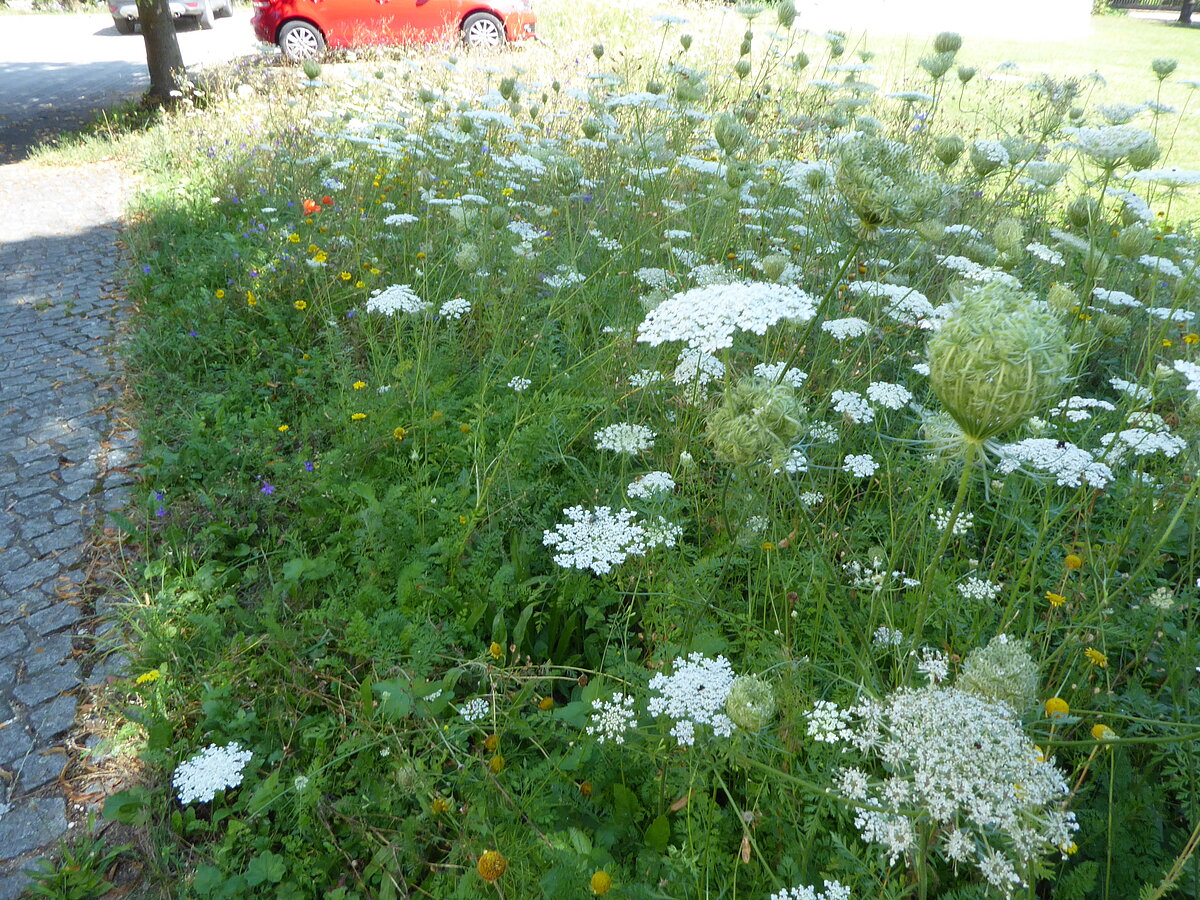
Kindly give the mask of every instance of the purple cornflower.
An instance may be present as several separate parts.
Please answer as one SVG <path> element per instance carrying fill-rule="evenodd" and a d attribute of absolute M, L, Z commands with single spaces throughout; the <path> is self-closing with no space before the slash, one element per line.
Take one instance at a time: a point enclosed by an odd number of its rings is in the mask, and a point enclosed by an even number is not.
<path fill-rule="evenodd" d="M 273 494 L 275 490 L 274 486 L 265 479 L 263 479 L 261 488 L 260 489 L 261 493 L 268 496 Z"/>
<path fill-rule="evenodd" d="M 314 464 L 310 461 L 305 461 L 304 468 L 306 472 L 310 472 L 314 471 Z"/>

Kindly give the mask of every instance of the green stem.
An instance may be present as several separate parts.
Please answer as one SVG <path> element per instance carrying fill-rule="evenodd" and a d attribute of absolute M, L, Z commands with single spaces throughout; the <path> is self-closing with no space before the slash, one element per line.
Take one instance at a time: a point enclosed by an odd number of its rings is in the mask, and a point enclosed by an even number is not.
<path fill-rule="evenodd" d="M 980 449 L 979 443 L 968 439 L 964 446 L 962 462 L 963 467 L 953 507 L 936 549 L 922 578 L 922 599 L 911 633 L 914 639 L 921 634 L 926 620 L 930 594 L 930 580 L 946 549 L 953 535 L 953 530 L 963 508 L 969 487 L 976 455 Z"/>

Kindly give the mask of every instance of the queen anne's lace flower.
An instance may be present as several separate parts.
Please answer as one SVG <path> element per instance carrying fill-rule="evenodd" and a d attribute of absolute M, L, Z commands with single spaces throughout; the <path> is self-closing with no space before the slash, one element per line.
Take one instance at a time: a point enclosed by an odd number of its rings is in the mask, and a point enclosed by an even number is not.
<path fill-rule="evenodd" d="M 472 723 L 484 720 L 491 714 L 491 702 L 486 698 L 474 698 L 463 706 L 459 708 L 458 712 L 467 722 Z"/>
<path fill-rule="evenodd" d="M 553 556 L 555 563 L 564 568 L 589 569 L 597 574 L 605 574 L 628 557 L 643 555 L 648 548 L 646 530 L 634 520 L 637 514 L 633 510 L 621 509 L 614 514 L 610 507 L 601 506 L 589 511 L 580 505 L 563 510 L 569 521 L 544 532 L 543 544 L 558 551 Z"/>
<path fill-rule="evenodd" d="M 834 390 L 831 395 L 834 409 L 846 416 L 849 421 L 855 424 L 872 422 L 876 414 L 863 395 L 856 392 L 840 390 Z"/>
<path fill-rule="evenodd" d="M 1154 146 L 1154 138 L 1150 132 L 1126 125 L 1113 125 L 1109 126 L 1070 128 L 1065 130 L 1074 137 L 1076 146 L 1103 168 L 1109 169 L 1114 168 L 1126 159 L 1131 154 Z"/>
<path fill-rule="evenodd" d="M 380 312 L 391 317 L 400 312 L 414 314 L 422 312 L 428 309 L 430 304 L 420 298 L 410 285 L 396 284 L 384 289 L 375 291 L 366 303 L 366 311 L 371 312 Z"/>
<path fill-rule="evenodd" d="M 824 885 L 824 890 L 818 892 L 815 887 L 803 885 L 784 889 L 771 895 L 770 900 L 849 900 L 851 893 L 849 888 L 836 881 L 825 880 Z"/>
<path fill-rule="evenodd" d="M 596 448 L 633 456 L 651 449 L 655 438 L 655 433 L 646 426 L 628 423 L 617 423 L 605 427 L 595 432 Z"/>
<path fill-rule="evenodd" d="M 873 403 L 888 409 L 897 410 L 902 408 L 912 400 L 913 396 L 911 392 L 902 385 L 886 382 L 871 382 L 866 391 L 867 397 Z"/>
<path fill-rule="evenodd" d="M 439 310 L 439 315 L 445 318 L 460 319 L 471 312 L 471 306 L 470 302 L 462 298 L 456 298 L 443 303 Z"/>
<path fill-rule="evenodd" d="M 868 454 L 852 454 L 845 457 L 842 470 L 859 478 L 871 477 L 878 470 L 879 464 Z"/>
<path fill-rule="evenodd" d="M 1056 476 L 1057 484 L 1078 488 L 1083 483 L 1101 491 L 1113 480 L 1113 474 L 1109 466 L 1095 460 L 1092 454 L 1068 442 L 1044 438 L 1030 438 L 1016 443 L 1001 445 L 996 449 L 1001 459 L 996 468 L 1004 475 L 1016 470 L 1023 463 Z"/>
<path fill-rule="evenodd" d="M 727 737 L 732 734 L 733 724 L 724 711 L 727 697 L 735 679 L 730 663 L 721 655 L 711 660 L 699 653 L 691 653 L 686 660 L 678 657 L 674 661 L 674 671 L 670 676 L 658 672 L 649 682 L 649 689 L 659 695 L 650 699 L 647 709 L 651 715 L 668 717 L 676 721 L 670 732 L 681 745 L 693 745 L 695 738 L 695 727 L 702 725 L 709 726 L 715 736 Z"/>
<path fill-rule="evenodd" d="M 919 689 L 901 689 L 883 701 L 866 700 L 846 711 L 827 703 L 819 716 L 835 725 L 817 732 L 833 735 L 833 741 L 856 749 L 877 764 L 875 776 L 863 766 L 844 768 L 833 782 L 837 791 L 861 806 L 854 819 L 864 841 L 881 844 L 892 862 L 912 854 L 917 829 L 934 834 L 934 849 L 957 861 L 973 863 L 993 886 L 1008 896 L 1022 882 L 1018 875 L 1049 851 L 1065 852 L 1077 827 L 1074 815 L 1061 809 L 1070 787 L 1052 759 L 1046 760 L 1021 729 L 1017 714 L 1008 706 L 950 687 L 932 685 Z"/>
<path fill-rule="evenodd" d="M 652 471 L 637 478 L 627 486 L 627 493 L 630 498 L 649 499 L 659 494 L 669 493 L 674 490 L 675 482 L 669 473 L 661 471 Z"/>
<path fill-rule="evenodd" d="M 196 755 L 179 765 L 172 776 L 172 783 L 182 805 L 195 801 L 208 802 L 214 800 L 216 791 L 239 786 L 244 778 L 243 770 L 252 758 L 253 752 L 244 749 L 236 741 L 224 746 L 211 744 Z"/>
<path fill-rule="evenodd" d="M 681 386 L 703 387 L 711 381 L 723 379 L 725 372 L 725 366 L 718 358 L 700 350 L 688 349 L 681 352 L 673 377 L 674 384 Z"/>
<path fill-rule="evenodd" d="M 639 329 L 638 340 L 656 346 L 669 341 L 684 341 L 690 348 L 708 353 L 732 346 L 733 336 L 739 329 L 762 335 L 767 328 L 782 320 L 807 321 L 814 315 L 815 302 L 808 294 L 792 286 L 761 283 L 741 282 L 695 288 L 677 294 L 662 303 L 649 313 Z"/>
<path fill-rule="evenodd" d="M 590 722 L 586 727 L 586 733 L 596 737 L 598 743 L 604 744 L 607 740 L 617 744 L 625 743 L 625 734 L 635 726 L 637 717 L 634 711 L 634 698 L 618 691 L 608 700 L 594 700 Z"/>
<path fill-rule="evenodd" d="M 821 323 L 821 329 L 840 341 L 869 334 L 872 329 L 871 324 L 862 319 L 854 317 L 848 317 L 839 319 L 829 320 Z"/>

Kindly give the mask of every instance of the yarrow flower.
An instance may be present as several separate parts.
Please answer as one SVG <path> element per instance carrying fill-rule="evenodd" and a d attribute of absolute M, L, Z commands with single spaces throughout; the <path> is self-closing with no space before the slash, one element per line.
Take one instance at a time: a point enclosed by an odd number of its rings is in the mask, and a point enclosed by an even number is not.
<path fill-rule="evenodd" d="M 224 746 L 212 744 L 190 759 L 179 765 L 172 776 L 172 783 L 182 805 L 195 801 L 208 802 L 214 799 L 216 791 L 239 786 L 244 778 L 243 770 L 253 757 L 253 752 L 243 749 L 239 743 L 232 742 Z"/>
<path fill-rule="evenodd" d="M 491 702 L 486 698 L 474 698 L 463 706 L 459 708 L 458 712 L 467 722 L 472 723 L 484 720 L 491 714 Z"/>
<path fill-rule="evenodd" d="M 695 651 L 685 659 L 676 657 L 673 664 L 674 670 L 670 676 L 658 672 L 649 682 L 649 689 L 659 695 L 650 699 L 647 709 L 651 715 L 668 717 L 676 721 L 670 731 L 681 747 L 695 744 L 695 727 L 703 725 L 711 727 L 713 734 L 722 737 L 731 736 L 734 724 L 724 711 L 727 698 L 735 679 L 730 663 L 723 655 L 710 659 Z"/>
<path fill-rule="evenodd" d="M 627 423 L 616 423 L 596 431 L 594 435 L 597 449 L 607 450 L 632 456 L 647 451 L 652 448 L 656 434 L 646 426 Z"/>
<path fill-rule="evenodd" d="M 636 714 L 633 709 L 634 698 L 618 691 L 608 700 L 593 700 L 593 712 L 585 733 L 596 737 L 598 743 L 612 742 L 616 744 L 624 744 L 625 734 L 636 725 Z"/>

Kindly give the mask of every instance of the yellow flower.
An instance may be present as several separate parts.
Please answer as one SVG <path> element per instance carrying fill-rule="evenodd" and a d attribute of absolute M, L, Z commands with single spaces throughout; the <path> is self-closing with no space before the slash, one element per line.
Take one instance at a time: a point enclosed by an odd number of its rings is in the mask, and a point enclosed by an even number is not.
<path fill-rule="evenodd" d="M 1067 715 L 1070 709 L 1069 704 L 1061 698 L 1057 697 L 1053 697 L 1045 700 L 1045 712 L 1048 717 L 1055 718 Z"/>
<path fill-rule="evenodd" d="M 1085 652 L 1085 656 L 1091 664 L 1099 668 L 1108 668 L 1108 662 L 1106 654 L 1094 648 L 1088 648 Z"/>
<path fill-rule="evenodd" d="M 298 300 L 293 303 L 296 310 L 302 311 L 306 309 L 307 305 L 306 301 L 302 300 Z"/>
<path fill-rule="evenodd" d="M 1161 345 L 1165 348 L 1169 348 L 1174 346 L 1174 342 L 1169 339 L 1165 338 L 1161 340 Z"/>
<path fill-rule="evenodd" d="M 761 545 L 761 549 L 764 551 L 772 551 L 777 549 L 776 544 L 770 541 L 764 541 Z"/>
<path fill-rule="evenodd" d="M 495 850 L 487 850 L 480 857 L 477 864 L 477 871 L 481 878 L 488 882 L 495 882 L 505 873 L 508 863 L 504 856 Z"/>
<path fill-rule="evenodd" d="M 1070 570 L 1079 570 L 1083 565 L 1083 561 L 1081 557 L 1075 554 L 1068 554 L 1065 558 L 1064 562 L 1067 569 Z"/>
<path fill-rule="evenodd" d="M 542 711 L 548 711 L 554 708 L 555 702 L 552 696 L 547 696 L 538 701 L 538 709 Z"/>
<path fill-rule="evenodd" d="M 290 427 L 288 424 L 281 424 L 277 429 L 280 433 L 284 433 L 288 431 Z"/>
<path fill-rule="evenodd" d="M 506 762 L 504 757 L 500 754 L 496 754 L 488 761 L 488 766 L 492 773 L 497 774 L 501 772 L 505 768 Z"/>
<path fill-rule="evenodd" d="M 585 798 L 590 798 L 593 792 L 593 788 L 591 782 L 586 780 L 579 784 L 579 793 Z"/>
<path fill-rule="evenodd" d="M 500 659 L 503 654 L 503 647 L 497 642 L 492 641 L 488 649 L 489 654 L 495 659 Z"/>
<path fill-rule="evenodd" d="M 288 241 L 292 243 L 299 243 L 301 239 L 299 234 L 293 233 L 289 235 Z"/>
<path fill-rule="evenodd" d="M 353 383 L 352 388 L 355 390 L 360 390 L 367 387 L 367 383 L 363 381 L 359 380 Z"/>
<path fill-rule="evenodd" d="M 135 680 L 135 684 L 140 685 L 156 682 L 161 676 L 161 672 L 156 668 L 148 671 L 138 676 Z"/>
<path fill-rule="evenodd" d="M 426 258 L 426 254 L 423 252 L 418 252 L 416 255 L 416 259 L 419 260 L 423 260 Z"/>
<path fill-rule="evenodd" d="M 1091 732 L 1094 739 L 1098 741 L 1109 741 L 1117 739 L 1116 733 L 1108 726 L 1104 724 L 1098 723 L 1092 727 Z"/>
<path fill-rule="evenodd" d="M 375 275 L 381 274 L 379 273 L 382 271 L 375 267 L 371 267 L 369 270 L 370 274 Z"/>
<path fill-rule="evenodd" d="M 393 431 L 393 437 L 398 441 L 403 441 L 407 433 L 406 429 L 403 427 L 396 427 Z"/>
<path fill-rule="evenodd" d="M 595 895 L 601 895 L 606 894 L 612 889 L 612 878 L 605 872 L 601 870 L 596 872 L 591 876 L 590 885 L 592 890 Z"/>
<path fill-rule="evenodd" d="M 320 248 L 315 244 L 309 244 L 306 251 L 310 254 L 316 254 Z"/>
<path fill-rule="evenodd" d="M 362 420 L 366 418 L 366 414 L 359 412 L 352 414 L 351 419 L 353 421 L 358 421 Z"/>
<path fill-rule="evenodd" d="M 448 801 L 443 798 L 439 797 L 433 800 L 431 804 L 430 810 L 433 815 L 440 815 L 446 813 L 450 810 L 450 805 Z"/>
<path fill-rule="evenodd" d="M 1183 338 L 1184 344 L 1193 345 L 1200 343 L 1200 334 L 1194 333 L 1188 333 Z"/>
<path fill-rule="evenodd" d="M 442 418 L 444 418 L 444 414 L 439 411 L 435 410 L 431 416 L 431 421 L 435 423 L 441 421 Z"/>
<path fill-rule="evenodd" d="M 225 291 L 222 289 L 217 289 L 215 292 L 216 299 L 223 299 L 225 296 Z"/>
<path fill-rule="evenodd" d="M 314 261 L 319 263 L 323 263 L 327 261 L 328 257 L 326 251 L 319 251 L 314 257 Z"/>
<path fill-rule="evenodd" d="M 339 277 L 344 281 L 350 281 L 353 277 L 352 273 L 343 271 L 339 273 Z"/>
<path fill-rule="evenodd" d="M 366 286 L 365 282 L 360 280 L 354 283 L 355 288 L 360 289 L 364 288 Z"/>
<path fill-rule="evenodd" d="M 1073 840 L 1064 845 L 1061 848 L 1064 853 L 1068 855 L 1074 855 L 1079 850 L 1077 845 Z"/>
<path fill-rule="evenodd" d="M 463 423 L 465 424 L 460 425 L 460 432 L 464 434 L 470 433 L 471 429 L 471 425 Z"/>
<path fill-rule="evenodd" d="M 1049 591 L 1047 591 L 1044 598 L 1049 602 L 1051 606 L 1056 608 L 1061 606 L 1066 602 L 1066 598 L 1062 595 Z"/>
<path fill-rule="evenodd" d="M 498 735 L 494 734 L 490 734 L 484 741 L 484 747 L 490 752 L 495 752 L 499 743 Z"/>
<path fill-rule="evenodd" d="M 249 306 L 254 306 L 257 304 L 257 300 L 253 292 L 247 290 L 247 296 L 246 301 Z"/>

